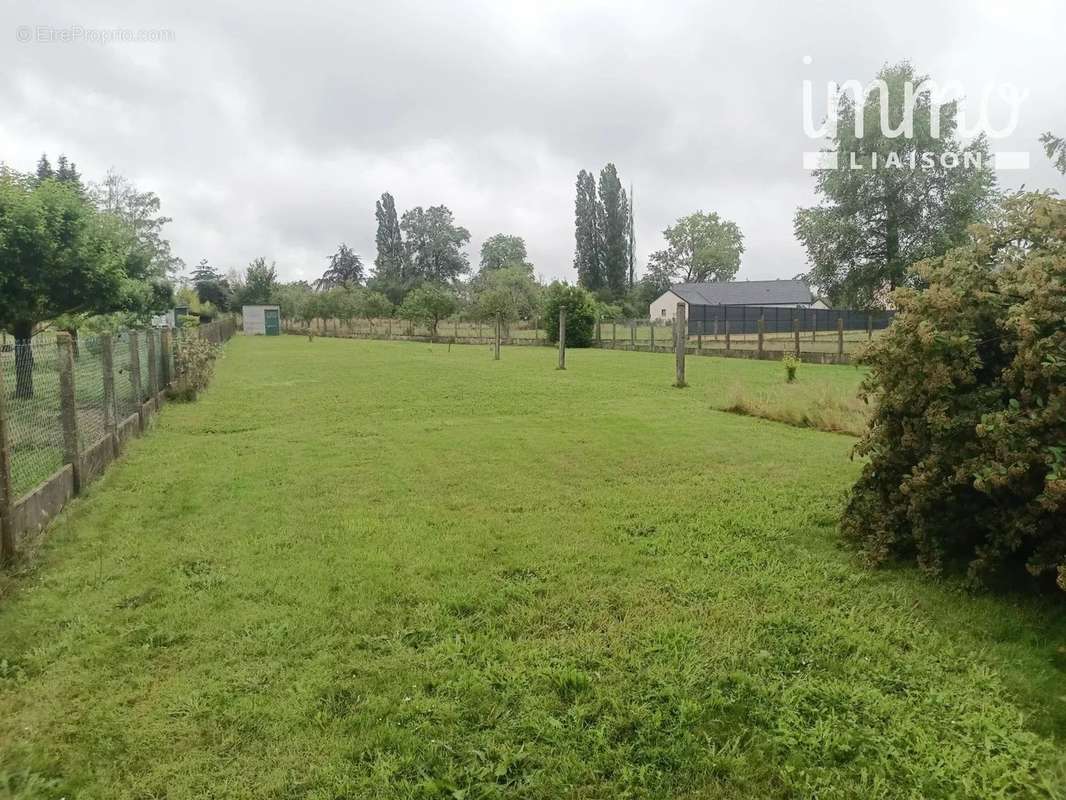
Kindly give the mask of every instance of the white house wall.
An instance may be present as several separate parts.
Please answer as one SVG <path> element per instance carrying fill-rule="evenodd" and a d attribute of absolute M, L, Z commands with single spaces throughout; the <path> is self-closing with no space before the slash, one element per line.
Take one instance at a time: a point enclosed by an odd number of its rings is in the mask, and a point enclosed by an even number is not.
<path fill-rule="evenodd" d="M 652 321 L 661 321 L 659 322 L 671 321 L 675 320 L 677 303 L 682 299 L 671 291 L 667 291 L 662 295 L 650 304 L 650 317 Z"/>

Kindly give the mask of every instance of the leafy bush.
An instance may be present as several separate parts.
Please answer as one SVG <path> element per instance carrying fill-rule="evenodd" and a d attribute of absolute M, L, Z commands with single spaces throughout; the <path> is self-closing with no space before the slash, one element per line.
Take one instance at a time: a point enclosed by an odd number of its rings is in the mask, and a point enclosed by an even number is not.
<path fill-rule="evenodd" d="M 949 566 L 966 564 L 973 584 L 995 576 L 1020 577 L 1022 563 L 1032 575 L 1054 579 L 1066 590 L 1066 308 L 1066 202 L 1045 195 L 1021 194 L 1010 197 L 994 224 L 975 227 L 973 243 L 914 266 L 927 288 L 923 291 L 901 290 L 894 295 L 900 312 L 891 328 L 871 346 L 864 358 L 872 369 L 864 383 L 864 395 L 877 403 L 870 427 L 856 451 L 870 458 L 850 495 L 841 528 L 875 563 L 896 555 L 915 559 L 927 570 L 938 572 Z"/>
<path fill-rule="evenodd" d="M 789 384 L 795 382 L 797 370 L 801 360 L 793 353 L 784 353 L 782 361 L 786 371 L 786 380 Z"/>
<path fill-rule="evenodd" d="M 559 308 L 566 307 L 566 346 L 571 347 L 588 347 L 592 344 L 597 314 L 597 302 L 583 287 L 554 282 L 547 288 L 544 312 L 544 316 L 549 342 L 558 343 Z"/>
<path fill-rule="evenodd" d="M 179 339 L 175 353 L 175 386 L 168 394 L 171 399 L 182 401 L 194 401 L 198 393 L 206 388 L 213 374 L 215 361 L 221 354 L 221 348 L 198 336 L 186 336 Z"/>

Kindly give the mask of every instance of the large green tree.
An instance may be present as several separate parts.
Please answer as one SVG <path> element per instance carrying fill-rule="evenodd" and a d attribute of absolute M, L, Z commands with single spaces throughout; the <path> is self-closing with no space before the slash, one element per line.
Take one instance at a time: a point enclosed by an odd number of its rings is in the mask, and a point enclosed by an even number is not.
<path fill-rule="evenodd" d="M 918 88 L 925 79 L 906 62 L 882 69 L 878 76 L 886 91 L 872 91 L 859 101 L 847 93 L 839 99 L 837 132 L 826 152 L 836 154 L 836 168 L 825 167 L 814 171 L 821 204 L 796 212 L 795 235 L 806 247 L 810 269 L 808 280 L 834 303 L 862 307 L 882 306 L 890 290 L 920 281 L 917 273 L 906 273 L 908 264 L 938 255 L 966 240 L 967 226 L 983 218 L 995 198 L 995 178 L 984 137 L 963 146 L 956 136 L 956 103 L 936 104 L 927 91 L 917 92 L 913 99 L 913 136 L 890 136 L 904 120 L 907 104 L 906 84 Z M 885 95 L 889 130 L 881 129 L 881 94 Z M 856 135 L 856 117 L 862 120 L 862 136 Z"/>
<path fill-rule="evenodd" d="M 402 216 L 400 227 L 406 237 L 407 250 L 411 261 L 413 280 L 417 282 L 449 283 L 469 271 L 469 260 L 464 248 L 470 238 L 469 230 L 455 224 L 453 214 L 446 206 L 441 205 L 424 209 L 420 206 L 406 211 Z"/>
<path fill-rule="evenodd" d="M 33 355 L 31 341 L 36 325 L 63 315 L 105 314 L 120 311 L 150 312 L 160 299 L 170 295 L 154 285 L 150 256 L 113 216 L 99 213 L 70 182 L 30 179 L 10 172 L 0 175 L 0 327 L 12 331 L 16 341 L 16 396 L 27 397 L 33 395 Z"/>
<path fill-rule="evenodd" d="M 736 223 L 721 218 L 717 213 L 697 211 L 679 219 L 662 232 L 668 247 L 651 254 L 648 273 L 649 280 L 663 291 L 675 283 L 683 283 L 731 280 L 738 272 L 743 251 L 743 236 Z"/>
<path fill-rule="evenodd" d="M 161 214 L 161 201 L 155 193 L 148 191 L 140 191 L 132 182 L 112 170 L 107 175 L 102 183 L 92 186 L 89 194 L 100 210 L 115 217 L 128 229 L 140 248 L 148 255 L 154 271 L 161 277 L 175 278 L 184 269 L 184 262 L 172 252 L 170 243 L 163 235 L 164 227 L 173 220 Z"/>
<path fill-rule="evenodd" d="M 257 257 L 249 265 L 245 273 L 238 299 L 239 305 L 259 305 L 272 303 L 275 290 L 278 285 L 276 265 L 272 262 L 268 264 L 264 257 Z"/>
<path fill-rule="evenodd" d="M 482 243 L 481 252 L 480 268 L 482 272 L 502 269 L 519 268 L 532 275 L 533 265 L 527 261 L 527 251 L 523 237 L 501 233 L 491 236 Z"/>

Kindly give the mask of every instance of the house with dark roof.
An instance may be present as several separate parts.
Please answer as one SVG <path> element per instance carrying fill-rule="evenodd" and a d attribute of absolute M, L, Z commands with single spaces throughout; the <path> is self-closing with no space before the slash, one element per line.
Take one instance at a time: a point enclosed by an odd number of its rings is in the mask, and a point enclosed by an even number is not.
<path fill-rule="evenodd" d="M 682 283 L 673 286 L 650 304 L 650 314 L 652 321 L 669 321 L 674 319 L 678 302 L 686 302 L 688 319 L 694 319 L 693 306 L 747 306 L 793 308 L 828 308 L 825 304 L 815 296 L 804 281 L 794 279 L 695 283 Z"/>

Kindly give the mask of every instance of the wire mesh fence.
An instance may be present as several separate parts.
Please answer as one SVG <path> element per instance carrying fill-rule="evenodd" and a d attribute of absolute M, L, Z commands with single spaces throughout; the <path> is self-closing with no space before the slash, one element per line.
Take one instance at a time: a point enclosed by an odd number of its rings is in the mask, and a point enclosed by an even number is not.
<path fill-rule="evenodd" d="M 27 343 L 13 341 L 9 336 L 0 341 L 0 391 L 4 392 L 3 418 L 10 455 L 11 501 L 17 501 L 60 470 L 69 461 L 72 450 L 82 454 L 114 434 L 119 423 L 138 413 L 142 405 L 176 376 L 175 347 L 181 336 L 196 336 L 221 345 L 236 332 L 235 321 L 227 319 L 182 331 L 121 331 L 111 335 L 80 336 L 67 340 L 66 334 L 38 333 Z M 69 357 L 71 381 L 62 384 L 62 361 Z M 67 386 L 67 429 L 69 439 L 64 436 L 63 384 Z"/>
<path fill-rule="evenodd" d="M 5 346 L 0 356 L 3 390 L 7 393 L 6 412 L 12 474 L 12 492 L 16 497 L 24 493 L 61 467 L 63 462 L 63 437 L 60 416 L 60 400 L 58 374 L 58 352 L 54 339 L 41 338 Z"/>

